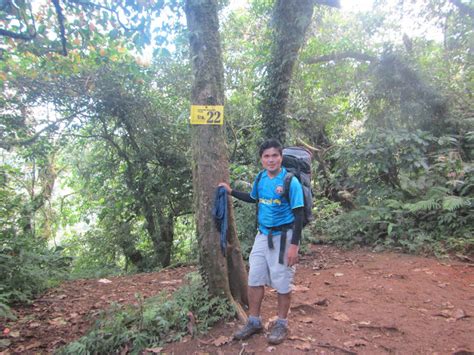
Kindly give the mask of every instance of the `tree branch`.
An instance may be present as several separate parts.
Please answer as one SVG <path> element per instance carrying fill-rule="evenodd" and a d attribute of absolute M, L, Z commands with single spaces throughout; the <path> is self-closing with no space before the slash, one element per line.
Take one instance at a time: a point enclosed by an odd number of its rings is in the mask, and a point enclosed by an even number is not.
<path fill-rule="evenodd" d="M 26 32 L 20 33 L 15 32 L 5 29 L 0 29 L 0 36 L 23 40 L 25 41 L 29 41 L 35 38 L 37 33 L 36 29 L 34 16 L 31 9 L 31 5 L 25 5 L 30 11 L 30 15 L 32 24 L 31 28 L 28 24 L 28 20 L 23 16 L 25 15 L 16 4 L 12 3 L 17 13 L 17 20 L 20 24 L 21 27 L 19 29 L 21 32 L 22 24 L 22 20 L 26 27 Z M 5 2 L 5 5 L 2 1 L 2 11 L 8 11 L 8 2 Z M 33 31 L 28 30 L 32 28 Z"/>
<path fill-rule="evenodd" d="M 88 6 L 99 9 L 105 10 L 115 15 L 117 21 L 122 28 L 127 31 L 136 31 L 139 29 L 136 27 L 128 27 L 121 21 L 119 12 L 109 7 L 89 1 L 79 0 L 72 0 L 69 2 L 71 2 L 83 7 Z"/>
<path fill-rule="evenodd" d="M 314 3 L 318 5 L 324 5 L 337 8 L 340 8 L 340 0 L 314 0 Z"/>
<path fill-rule="evenodd" d="M 60 5 L 59 0 L 52 0 L 53 3 L 55 7 L 58 19 L 59 29 L 60 27 L 60 33 L 62 48 L 62 54 L 67 57 L 67 42 L 65 33 L 64 20 L 64 16 Z"/>
<path fill-rule="evenodd" d="M 332 61 L 339 61 L 345 59 L 354 59 L 360 61 L 377 62 L 378 58 L 374 56 L 363 53 L 352 51 L 347 51 L 339 53 L 334 53 L 317 57 L 311 58 L 305 61 L 306 64 L 311 64 L 322 63 Z"/>
<path fill-rule="evenodd" d="M 472 18 L 474 18 L 474 8 L 470 7 L 469 5 L 465 4 L 460 0 L 448 0 L 459 9 L 462 14 L 466 14 L 470 16 Z"/>
<path fill-rule="evenodd" d="M 15 39 L 19 39 L 27 41 L 32 40 L 36 35 L 36 31 L 32 34 L 18 33 L 3 29 L 0 29 L 0 36 L 7 37 Z"/>
<path fill-rule="evenodd" d="M 29 138 L 21 140 L 14 140 L 8 141 L 4 139 L 0 142 L 0 148 L 7 150 L 9 150 L 11 146 L 27 146 L 33 143 L 46 131 L 52 131 L 56 129 L 59 124 L 66 121 L 70 121 L 78 115 L 83 112 L 79 111 L 67 116 L 60 119 L 49 124 L 37 132 Z"/>

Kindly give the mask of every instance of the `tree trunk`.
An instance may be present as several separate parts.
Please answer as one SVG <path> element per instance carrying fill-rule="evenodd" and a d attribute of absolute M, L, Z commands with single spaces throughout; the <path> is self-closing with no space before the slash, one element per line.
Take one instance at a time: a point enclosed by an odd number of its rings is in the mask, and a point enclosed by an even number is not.
<path fill-rule="evenodd" d="M 227 258 L 222 255 L 220 248 L 220 235 L 216 228 L 211 215 L 216 187 L 220 181 L 229 181 L 227 150 L 223 127 L 215 125 L 195 125 L 191 127 L 193 158 L 193 181 L 197 231 L 200 251 L 200 262 L 204 276 L 212 294 L 226 297 L 236 305 L 239 317 L 243 320 L 247 317 L 239 304 L 246 304 L 247 276 L 237 237 L 232 207 L 229 200 L 229 224 Z M 187 0 L 185 8 L 189 33 L 194 79 L 192 90 L 192 104 L 199 105 L 224 105 L 224 83 L 216 0 Z"/>
<path fill-rule="evenodd" d="M 267 68 L 267 74 L 261 101 L 260 106 L 264 136 L 266 138 L 276 138 L 284 145 L 286 140 L 287 122 L 285 115 L 293 69 L 298 53 L 304 42 L 304 36 L 312 18 L 314 4 L 314 0 L 300 0 L 296 1 L 276 0 L 274 8 L 273 19 L 273 43 L 270 62 Z"/>
<path fill-rule="evenodd" d="M 156 251 L 156 255 L 158 256 L 160 264 L 164 267 L 170 266 L 171 260 L 171 254 L 174 236 L 174 215 L 170 212 L 166 214 L 163 210 L 158 218 L 159 218 L 160 239 L 159 243 L 159 247 Z"/>

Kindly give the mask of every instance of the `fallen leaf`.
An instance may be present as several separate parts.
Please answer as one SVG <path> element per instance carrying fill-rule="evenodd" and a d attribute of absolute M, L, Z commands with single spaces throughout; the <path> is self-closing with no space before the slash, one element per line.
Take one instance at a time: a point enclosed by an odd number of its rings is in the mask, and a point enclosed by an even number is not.
<path fill-rule="evenodd" d="M 0 339 L 0 349 L 3 348 L 8 348 L 6 347 L 10 346 L 11 342 L 10 340 L 6 339 Z"/>
<path fill-rule="evenodd" d="M 20 337 L 20 332 L 18 331 L 11 331 L 9 334 L 9 336 L 13 338 L 17 338 Z"/>
<path fill-rule="evenodd" d="M 438 287 L 442 288 L 446 288 L 449 284 L 450 283 L 446 283 L 438 282 Z"/>
<path fill-rule="evenodd" d="M 67 325 L 67 323 L 62 317 L 58 317 L 53 319 L 47 322 L 50 324 L 56 326 L 62 326 Z"/>
<path fill-rule="evenodd" d="M 313 318 L 309 317 L 301 317 L 303 318 L 299 318 L 298 320 L 303 323 L 313 323 Z"/>
<path fill-rule="evenodd" d="M 442 305 L 444 307 L 449 309 L 453 309 L 454 307 L 454 305 L 448 301 L 447 302 L 443 302 Z"/>
<path fill-rule="evenodd" d="M 160 284 L 167 285 L 173 285 L 178 284 L 182 282 L 182 280 L 176 279 L 178 280 L 162 281 L 161 280 Z"/>
<path fill-rule="evenodd" d="M 344 274 L 339 272 L 338 272 L 333 275 L 336 277 L 340 277 L 344 276 Z"/>
<path fill-rule="evenodd" d="M 156 347 L 154 348 L 145 348 L 144 351 L 147 352 L 155 353 L 157 354 L 162 352 L 163 348 L 164 347 Z"/>
<path fill-rule="evenodd" d="M 308 314 L 306 313 L 311 313 L 319 311 L 316 308 L 309 304 L 298 304 L 298 305 L 291 307 L 291 311 L 294 312 L 298 311 L 300 313 L 304 315 Z"/>
<path fill-rule="evenodd" d="M 37 328 L 41 326 L 42 325 L 38 322 L 33 322 L 29 324 L 29 328 Z"/>
<path fill-rule="evenodd" d="M 96 282 L 101 283 L 108 284 L 113 282 L 107 279 L 103 278 L 104 279 L 100 279 Z"/>
<path fill-rule="evenodd" d="M 267 347 L 265 351 L 267 352 L 271 352 L 275 350 L 275 347 L 271 346 Z"/>
<path fill-rule="evenodd" d="M 304 343 L 298 344 L 294 347 L 299 350 L 307 351 L 311 350 L 311 344 L 307 342 L 302 342 Z"/>
<path fill-rule="evenodd" d="M 452 316 L 457 320 L 464 318 L 470 317 L 465 313 L 465 311 L 461 309 L 457 309 L 453 312 Z"/>
<path fill-rule="evenodd" d="M 206 340 L 198 339 L 197 339 L 199 343 L 206 345 L 209 345 L 213 343 L 213 339 Z"/>
<path fill-rule="evenodd" d="M 305 338 L 297 336 L 289 336 L 288 339 L 290 340 L 294 340 L 305 341 L 310 340 L 309 338 Z"/>
<path fill-rule="evenodd" d="M 330 317 L 337 321 L 348 322 L 350 320 L 348 316 L 345 314 L 341 312 L 335 312 L 329 316 L 332 316 Z"/>
<path fill-rule="evenodd" d="M 232 340 L 231 337 L 221 336 L 217 338 L 213 343 L 215 346 L 219 347 L 225 344 L 230 342 Z"/>
<path fill-rule="evenodd" d="M 59 295 L 55 298 L 59 299 L 63 299 L 67 298 L 67 295 L 66 294 L 63 294 Z"/>
<path fill-rule="evenodd" d="M 298 292 L 306 292 L 310 290 L 308 287 L 304 286 L 296 285 L 295 287 L 294 285 L 293 291 Z"/>
<path fill-rule="evenodd" d="M 42 344 L 41 342 L 37 341 L 34 342 L 30 344 L 25 346 L 25 350 L 28 350 L 40 347 Z"/>
<path fill-rule="evenodd" d="M 344 346 L 349 347 L 366 346 L 368 344 L 367 341 L 366 341 L 362 339 L 357 339 L 349 341 L 343 343 Z"/>
<path fill-rule="evenodd" d="M 324 299 L 317 300 L 315 303 L 316 305 L 321 306 L 328 306 L 329 304 L 329 302 L 327 298 L 322 298 Z"/>
<path fill-rule="evenodd" d="M 3 331 L 3 332 L 4 335 L 8 335 L 10 333 L 10 329 L 9 328 L 5 328 Z"/>

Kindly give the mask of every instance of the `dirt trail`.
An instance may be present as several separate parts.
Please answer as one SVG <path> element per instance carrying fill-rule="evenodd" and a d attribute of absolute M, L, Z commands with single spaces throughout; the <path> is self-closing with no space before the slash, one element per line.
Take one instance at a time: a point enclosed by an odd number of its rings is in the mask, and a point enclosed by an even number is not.
<path fill-rule="evenodd" d="M 209 334 L 198 339 L 187 337 L 181 342 L 167 345 L 162 351 L 177 354 L 242 354 L 257 353 L 294 354 L 307 352 L 321 354 L 474 354 L 474 269 L 471 265 L 454 261 L 441 262 L 437 260 L 394 253 L 373 253 L 363 249 L 344 251 L 328 246 L 312 246 L 310 253 L 303 257 L 298 269 L 290 317 L 291 338 L 279 346 L 269 346 L 263 334 L 242 342 L 232 341 L 230 336 L 240 325 L 236 322 L 223 322 L 212 329 Z M 11 330 L 7 339 L 12 342 L 4 354 L 23 353 L 46 353 L 84 334 L 91 323 L 91 317 L 113 301 L 131 303 L 137 291 L 148 297 L 164 289 L 171 291 L 179 286 L 181 278 L 192 269 L 182 268 L 163 272 L 124 277 L 110 278 L 111 283 L 100 283 L 96 280 L 68 282 L 37 300 L 32 306 L 18 309 L 19 320 L 9 325 Z M 276 293 L 267 290 L 262 313 L 265 324 L 275 315 Z"/>

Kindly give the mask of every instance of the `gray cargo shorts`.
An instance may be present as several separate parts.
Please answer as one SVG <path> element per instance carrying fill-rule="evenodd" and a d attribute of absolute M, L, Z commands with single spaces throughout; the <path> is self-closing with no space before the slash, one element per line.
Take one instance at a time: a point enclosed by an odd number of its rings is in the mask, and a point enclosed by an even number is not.
<path fill-rule="evenodd" d="M 287 267 L 287 255 L 288 249 L 291 243 L 292 235 L 292 230 L 287 230 L 287 237 L 284 258 L 284 264 L 279 264 L 280 240 L 281 235 L 273 236 L 274 249 L 268 249 L 268 236 L 259 232 L 256 236 L 249 259 L 250 268 L 248 282 L 248 286 L 269 286 L 275 289 L 281 294 L 286 294 L 292 291 L 293 287 L 293 282 L 296 266 Z"/>

